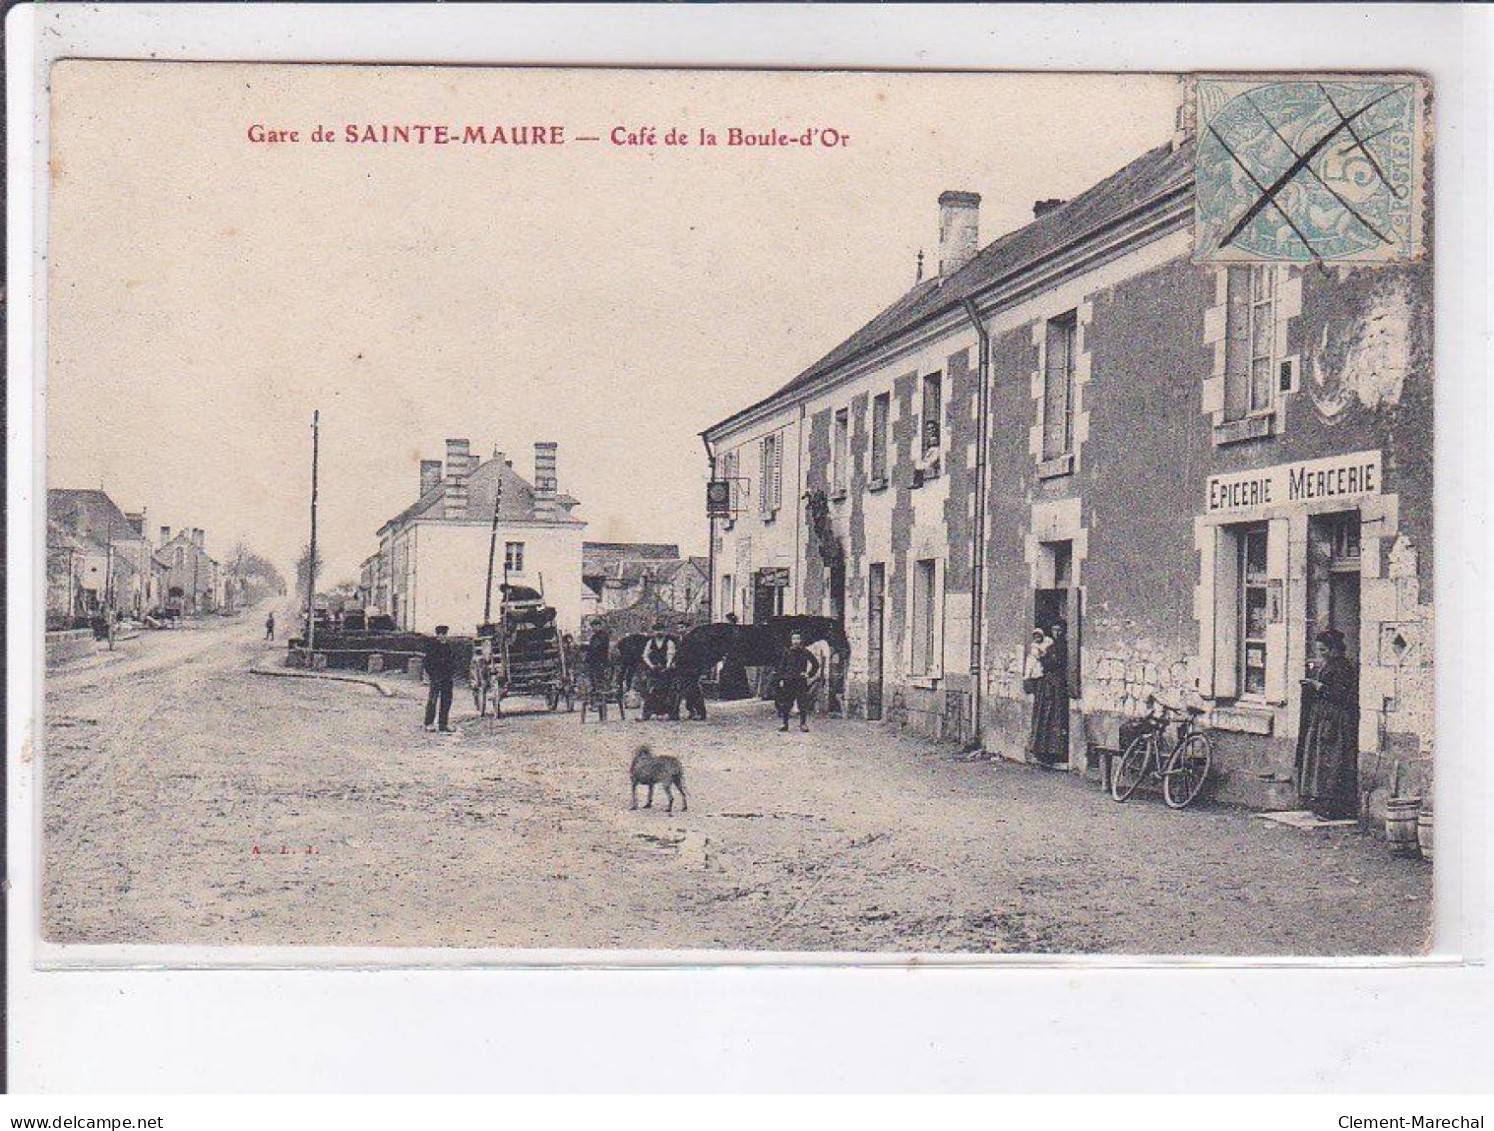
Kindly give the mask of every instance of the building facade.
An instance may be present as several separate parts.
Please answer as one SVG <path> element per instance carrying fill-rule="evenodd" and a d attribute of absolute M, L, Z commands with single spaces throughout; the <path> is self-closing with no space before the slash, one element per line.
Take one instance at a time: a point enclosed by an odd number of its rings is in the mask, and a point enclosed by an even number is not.
<path fill-rule="evenodd" d="M 220 564 L 205 551 L 205 531 L 201 528 L 184 528 L 173 534 L 169 526 L 161 526 L 159 533 L 160 544 L 155 553 L 155 560 L 162 571 L 162 604 L 186 615 L 198 615 L 215 611 L 219 607 L 220 590 Z"/>
<path fill-rule="evenodd" d="M 716 475 L 734 482 L 734 517 L 714 521 L 713 613 L 751 620 L 786 611 L 842 617 L 852 644 L 847 689 L 851 712 L 1023 758 L 1031 700 L 1022 691 L 1022 651 L 1033 626 L 1065 620 L 1070 635 L 1071 769 L 1094 771 L 1097 748 L 1115 745 L 1121 719 L 1141 712 L 1148 696 L 1205 707 L 1218 754 L 1218 792 L 1226 798 L 1271 807 L 1290 806 L 1303 677 L 1317 631 L 1343 631 L 1358 672 L 1362 793 L 1396 773 L 1428 776 L 1432 747 L 1432 272 L 1429 261 L 1377 267 L 1224 266 L 1192 262 L 1192 140 L 1181 135 L 1069 202 L 1041 201 L 1030 224 L 980 248 L 975 194 L 941 196 L 938 270 L 775 394 L 706 430 Z"/>
<path fill-rule="evenodd" d="M 498 508 L 498 528 L 490 604 L 496 611 L 500 585 L 506 582 L 542 590 L 563 631 L 577 632 L 581 621 L 582 541 L 586 524 L 571 513 L 579 501 L 558 491 L 556 443 L 536 443 L 534 481 L 520 477 L 502 451 L 485 462 L 472 453 L 468 439 L 447 439 L 445 460 L 421 460 L 418 501 L 379 527 L 379 551 L 362 571 L 374 597 L 369 609 L 390 614 L 401 629 L 427 633 L 444 623 L 456 634 L 472 633 L 483 620 L 495 503 Z"/>
<path fill-rule="evenodd" d="M 110 605 L 125 616 L 139 617 L 158 603 L 162 572 L 154 561 L 145 529 L 145 512 L 123 512 L 103 490 L 54 489 L 48 490 L 48 615 L 54 619 L 94 616 Z"/>

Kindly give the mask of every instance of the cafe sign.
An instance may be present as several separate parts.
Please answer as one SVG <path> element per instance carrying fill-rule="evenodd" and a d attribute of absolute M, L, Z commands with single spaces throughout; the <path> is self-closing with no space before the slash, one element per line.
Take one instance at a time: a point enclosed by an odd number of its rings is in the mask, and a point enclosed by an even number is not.
<path fill-rule="evenodd" d="M 1207 482 L 1206 515 L 1243 512 L 1285 505 L 1352 499 L 1381 494 L 1381 452 L 1367 451 L 1321 459 L 1297 462 L 1213 476 Z"/>

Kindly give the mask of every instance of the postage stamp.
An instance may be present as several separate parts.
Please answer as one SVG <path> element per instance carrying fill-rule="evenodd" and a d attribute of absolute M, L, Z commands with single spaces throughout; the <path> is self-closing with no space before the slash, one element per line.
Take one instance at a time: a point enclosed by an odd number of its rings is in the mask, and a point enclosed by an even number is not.
<path fill-rule="evenodd" d="M 1326 262 L 1389 262 L 1415 259 L 1420 252 L 1425 136 L 1426 82 L 1417 76 L 1298 75 L 1287 78 L 1198 77 L 1195 84 L 1198 115 L 1196 241 L 1197 261 Z"/>

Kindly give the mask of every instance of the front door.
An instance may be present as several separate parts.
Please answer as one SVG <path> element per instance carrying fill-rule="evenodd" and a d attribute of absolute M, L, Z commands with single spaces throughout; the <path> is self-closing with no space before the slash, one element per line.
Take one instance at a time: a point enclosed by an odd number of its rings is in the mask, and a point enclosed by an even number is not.
<path fill-rule="evenodd" d="M 882 718 L 883 702 L 883 668 L 885 589 L 885 566 L 879 562 L 869 567 L 868 598 L 868 674 L 866 708 L 867 720 L 878 720 Z"/>
<path fill-rule="evenodd" d="M 1335 630 L 1343 634 L 1347 657 L 1358 672 L 1360 657 L 1360 521 L 1357 511 L 1341 514 L 1310 518 L 1309 524 L 1308 655 L 1312 654 L 1312 644 L 1320 631 Z"/>

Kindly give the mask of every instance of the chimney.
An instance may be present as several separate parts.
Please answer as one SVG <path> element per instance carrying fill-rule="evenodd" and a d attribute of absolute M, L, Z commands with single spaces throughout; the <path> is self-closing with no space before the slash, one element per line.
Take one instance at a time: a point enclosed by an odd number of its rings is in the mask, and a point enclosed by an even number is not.
<path fill-rule="evenodd" d="M 442 481 L 442 460 L 421 460 L 420 465 L 419 485 L 420 485 L 419 495 L 421 499 Z"/>
<path fill-rule="evenodd" d="M 941 278 L 948 278 L 972 259 L 979 250 L 979 207 L 981 198 L 977 193 L 958 191 L 946 191 L 939 196 L 938 273 Z"/>
<path fill-rule="evenodd" d="M 201 528 L 192 528 L 192 543 L 199 549 L 204 548 L 204 530 Z"/>
<path fill-rule="evenodd" d="M 1177 79 L 1178 101 L 1175 111 L 1174 129 L 1170 143 L 1171 150 L 1175 152 L 1197 133 L 1197 116 L 1196 81 L 1185 75 L 1178 75 Z"/>
<path fill-rule="evenodd" d="M 145 512 L 126 512 L 125 516 L 132 532 L 138 536 L 144 538 Z"/>
<path fill-rule="evenodd" d="M 534 446 L 534 494 L 536 511 L 540 516 L 554 515 L 558 491 L 557 470 L 557 458 L 558 444 L 554 442 L 536 442 Z"/>
<path fill-rule="evenodd" d="M 1040 218 L 1050 212 L 1064 205 L 1068 201 L 1057 198 L 1049 198 L 1035 201 L 1033 205 L 1033 213 L 1034 219 Z"/>
<path fill-rule="evenodd" d="M 470 443 L 468 439 L 457 439 L 447 438 L 446 443 L 444 517 L 448 519 L 463 519 L 467 517 L 469 496 L 467 481 L 471 466 Z"/>
<path fill-rule="evenodd" d="M 159 529 L 160 544 L 163 548 L 171 539 L 171 529 L 169 525 L 162 525 Z"/>

